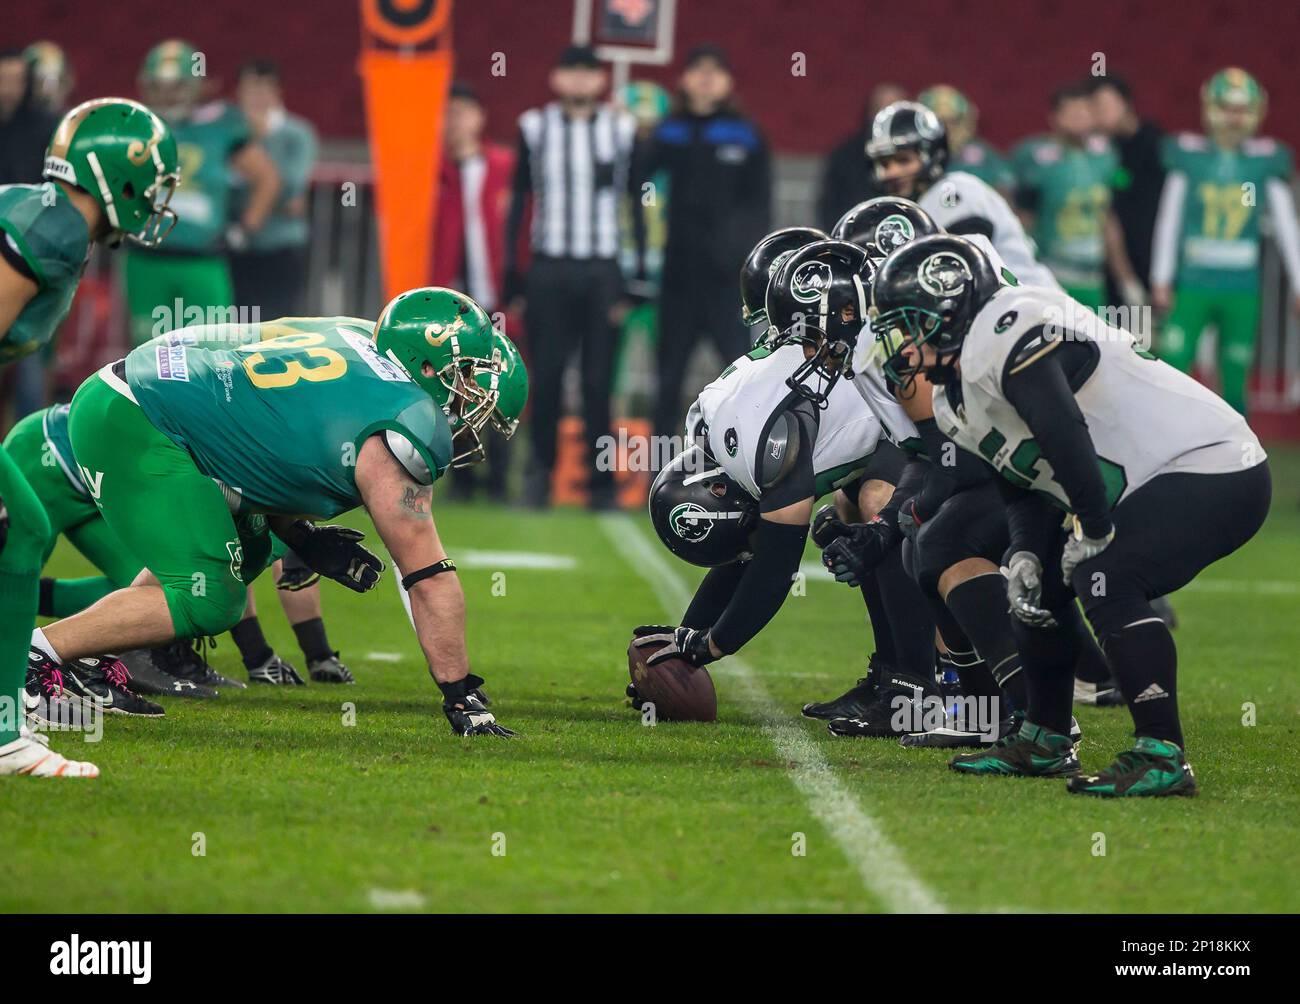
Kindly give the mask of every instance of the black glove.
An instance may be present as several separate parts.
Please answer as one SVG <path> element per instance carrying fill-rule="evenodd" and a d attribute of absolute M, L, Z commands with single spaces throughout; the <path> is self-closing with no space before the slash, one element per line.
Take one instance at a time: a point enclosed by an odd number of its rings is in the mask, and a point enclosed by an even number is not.
<path fill-rule="evenodd" d="M 366 536 L 360 531 L 337 525 L 316 526 L 306 521 L 296 521 L 284 540 L 309 568 L 358 592 L 366 592 L 377 584 L 386 566 L 380 558 L 359 543 Z"/>
<path fill-rule="evenodd" d="M 847 524 L 847 534 L 836 539 L 823 552 L 823 563 L 836 579 L 853 587 L 859 587 L 867 572 L 880 563 L 897 542 L 899 531 L 891 528 L 883 518 L 877 516 L 866 524 Z"/>
<path fill-rule="evenodd" d="M 299 591 L 310 587 L 318 582 L 320 578 L 320 574 L 309 567 L 293 550 L 286 552 L 282 559 L 282 567 L 280 576 L 276 581 L 277 589 L 288 591 Z"/>
<path fill-rule="evenodd" d="M 906 538 L 914 541 L 923 521 L 916 507 L 916 500 L 915 496 L 904 501 L 901 505 L 898 512 L 898 528 Z"/>
<path fill-rule="evenodd" d="M 811 538 L 817 547 L 824 550 L 831 542 L 849 532 L 847 525 L 839 519 L 836 509 L 832 503 L 822 507 L 817 513 L 812 523 Z"/>
<path fill-rule="evenodd" d="M 647 660 L 647 666 L 652 666 L 671 658 L 679 658 L 694 666 L 698 667 L 717 660 L 710 648 L 708 631 L 667 625 L 643 625 L 634 629 L 634 645 L 639 648 L 655 644 L 666 643 L 663 648 Z"/>
<path fill-rule="evenodd" d="M 466 737 L 489 735 L 504 738 L 517 737 L 517 733 L 497 723 L 493 714 L 489 712 L 474 691 L 470 691 L 458 702 L 443 701 L 443 710 L 455 735 Z"/>

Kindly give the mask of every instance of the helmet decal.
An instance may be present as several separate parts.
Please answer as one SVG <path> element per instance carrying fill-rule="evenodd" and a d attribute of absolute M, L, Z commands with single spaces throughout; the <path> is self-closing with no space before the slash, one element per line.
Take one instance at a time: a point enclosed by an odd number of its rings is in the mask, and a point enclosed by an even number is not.
<path fill-rule="evenodd" d="M 781 252 L 774 258 L 768 269 L 768 275 L 769 279 L 775 275 L 781 266 L 796 250 L 792 248 Z"/>
<path fill-rule="evenodd" d="M 822 298 L 824 292 L 829 289 L 833 281 L 831 268 L 826 262 L 814 260 L 800 265 L 791 279 L 791 295 L 801 303 L 814 303 Z"/>
<path fill-rule="evenodd" d="M 973 278 L 969 267 L 965 260 L 955 253 L 947 251 L 940 251 L 928 257 L 922 262 L 917 274 L 920 285 L 928 292 L 936 297 L 957 296 Z"/>
<path fill-rule="evenodd" d="M 709 513 L 701 506 L 692 502 L 685 502 L 674 507 L 669 514 L 669 524 L 677 535 L 687 541 L 696 542 L 704 540 L 712 529 L 712 520 Z"/>
<path fill-rule="evenodd" d="M 911 221 L 901 215 L 895 214 L 887 217 L 877 226 L 875 233 L 875 241 L 878 248 L 887 253 L 909 242 L 915 238 L 915 231 Z"/>

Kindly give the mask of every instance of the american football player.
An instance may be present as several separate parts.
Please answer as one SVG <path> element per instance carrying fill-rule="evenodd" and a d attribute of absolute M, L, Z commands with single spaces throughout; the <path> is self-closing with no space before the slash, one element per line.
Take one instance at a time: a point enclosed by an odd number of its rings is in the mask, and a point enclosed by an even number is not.
<path fill-rule="evenodd" d="M 246 588 L 287 545 L 314 571 L 362 593 L 377 584 L 385 563 L 362 545 L 363 534 L 347 527 L 315 524 L 361 506 L 368 511 L 410 589 L 416 631 L 455 734 L 511 736 L 471 691 L 483 681 L 470 673 L 464 637 L 464 595 L 429 512 L 432 485 L 450 465 L 472 463 L 483 455 L 479 434 L 498 403 L 493 327 L 483 309 L 462 293 L 435 287 L 411 290 L 389 302 L 376 324 L 355 318 L 291 318 L 254 325 L 202 325 L 160 336 L 86 380 L 74 398 L 68 423 L 72 447 L 88 488 L 109 527 L 145 570 L 128 589 L 115 591 L 88 609 L 33 632 L 29 675 L 39 686 L 68 660 L 95 653 L 159 646 L 176 638 L 220 634 L 235 625 L 244 609 Z"/>
<path fill-rule="evenodd" d="M 59 122 L 46 153 L 43 185 L 7 185 L 0 192 L 0 366 L 49 344 L 69 310 L 92 242 L 116 246 L 125 240 L 152 246 L 165 238 L 177 220 L 168 204 L 179 178 L 175 142 L 165 124 L 144 105 L 118 98 L 100 98 L 76 106 Z M 7 513 L 7 534 L 0 556 L 0 758 L 0 775 L 96 777 L 99 770 L 91 763 L 68 760 L 47 748 L 43 738 L 25 730 L 19 710 L 26 664 L 22 659 L 36 618 L 38 573 L 51 529 L 43 508 L 15 463 L 0 448 L 0 498 Z"/>
<path fill-rule="evenodd" d="M 1043 288 L 1002 286 L 986 254 L 963 238 L 938 234 L 904 246 L 881 265 L 873 290 L 874 330 L 889 355 L 911 360 L 900 376 L 923 371 L 934 386 L 934 408 L 941 432 L 987 461 L 1007 482 L 1010 537 L 1006 567 L 1008 597 L 1029 686 L 1027 716 L 1020 729 L 987 751 L 956 757 L 951 766 L 963 773 L 1070 778 L 1070 792 L 1116 797 L 1194 794 L 1197 785 L 1186 757 L 1176 698 L 1176 652 L 1172 637 L 1149 600 L 1181 588 L 1204 568 L 1242 546 L 1263 526 L 1272 490 L 1264 449 L 1240 415 L 1207 388 L 1136 348 L 1132 335 L 1082 311 L 1064 294 Z M 1076 595 L 1106 654 L 1135 723 L 1136 745 L 1098 773 L 1082 774 L 1069 732 L 1073 669 L 1077 656 Z"/>
<path fill-rule="evenodd" d="M 932 110 L 916 102 L 902 101 L 891 104 L 876 115 L 865 151 L 885 192 L 916 201 L 946 232 L 966 235 L 981 234 L 989 239 L 1006 264 L 1022 283 L 1060 288 L 1050 270 L 1040 264 L 1017 216 L 1001 195 L 979 178 L 962 170 L 949 170 L 949 152 L 946 128 Z"/>
<path fill-rule="evenodd" d="M 935 113 L 944 125 L 948 139 L 950 163 L 953 169 L 973 175 L 1002 193 L 1010 192 L 1014 185 L 1014 176 L 1005 158 L 989 143 L 977 136 L 978 109 L 963 93 L 950 85 L 936 84 L 918 94 L 917 101 Z"/>
<path fill-rule="evenodd" d="M 1295 299 L 1293 306 L 1300 310 L 1300 235 L 1291 188 L 1293 153 L 1276 139 L 1256 135 L 1267 110 L 1267 95 L 1256 79 L 1240 68 L 1227 68 L 1213 75 L 1201 90 L 1206 135 L 1184 133 L 1165 139 L 1164 160 L 1168 171 L 1156 221 L 1152 254 L 1152 292 L 1155 309 L 1168 312 L 1158 340 L 1159 357 L 1183 372 L 1191 371 L 1202 331 L 1212 324 L 1216 330 L 1221 394 L 1238 412 L 1246 413 L 1247 378 L 1253 362 L 1260 309 L 1260 205 L 1265 205 Z"/>

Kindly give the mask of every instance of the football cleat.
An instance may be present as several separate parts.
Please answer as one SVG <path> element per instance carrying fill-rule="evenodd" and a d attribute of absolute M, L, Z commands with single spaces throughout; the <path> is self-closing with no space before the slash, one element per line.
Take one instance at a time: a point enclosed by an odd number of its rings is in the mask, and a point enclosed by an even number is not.
<path fill-rule="evenodd" d="M 1198 793 L 1193 771 L 1178 744 L 1149 737 L 1138 737 L 1132 749 L 1121 752 L 1110 766 L 1097 774 L 1079 775 L 1070 779 L 1066 787 L 1071 793 L 1110 797 L 1155 797 L 1176 795 L 1192 796 Z"/>
<path fill-rule="evenodd" d="M 987 731 L 966 728 L 966 723 L 955 718 L 947 725 L 931 731 L 906 735 L 900 738 L 900 745 L 909 748 L 968 748 L 983 749 L 991 746 Z M 1018 732 L 1024 720 L 1024 712 L 1016 711 L 999 722 L 997 742 Z M 1077 748 L 1082 738 L 1082 732 L 1077 719 L 1071 718 L 1070 740 Z"/>
<path fill-rule="evenodd" d="M 804 716 L 815 719 L 828 720 L 857 717 L 865 713 L 875 702 L 878 692 L 880 678 L 887 668 L 873 653 L 869 660 L 868 675 L 858 680 L 853 688 L 834 700 L 819 703 L 811 702 L 803 705 L 801 712 Z"/>
<path fill-rule="evenodd" d="M 1074 703 L 1103 707 L 1121 706 L 1125 703 L 1116 681 L 1112 678 L 1098 683 L 1090 682 L 1077 678 L 1074 682 Z"/>
<path fill-rule="evenodd" d="M 131 676 L 125 665 L 113 655 L 99 657 L 77 659 L 63 665 L 63 676 L 65 681 L 71 678 L 77 680 L 82 688 L 91 695 L 98 710 L 104 713 L 143 717 L 163 717 L 166 711 L 158 704 L 141 697 L 130 688 Z"/>
<path fill-rule="evenodd" d="M 265 662 L 256 667 L 248 668 L 249 683 L 276 685 L 304 685 L 304 682 L 294 667 L 282 659 L 278 655 L 272 654 Z M 340 680 L 336 682 L 345 682 Z"/>
<path fill-rule="evenodd" d="M 228 687 L 245 689 L 247 684 L 224 676 L 213 669 L 206 659 L 206 650 L 209 644 L 215 649 L 215 641 L 200 639 L 177 639 L 168 645 L 151 650 L 151 655 L 157 669 L 164 673 L 209 689 L 218 689 Z"/>
<path fill-rule="evenodd" d="M 1071 736 L 1049 731 L 1026 720 L 1018 731 L 1005 737 L 985 751 L 960 755 L 950 761 L 950 768 L 960 773 L 1002 776 L 1040 777 L 1071 776 L 1078 773 L 1080 767 Z"/>
<path fill-rule="evenodd" d="M 466 737 L 471 736 L 489 735 L 505 738 L 517 737 L 517 733 L 497 723 L 493 714 L 489 712 L 473 691 L 467 693 L 462 704 L 443 703 L 443 710 L 455 735 Z"/>
<path fill-rule="evenodd" d="M 78 708 L 92 708 L 95 702 L 95 695 L 87 690 L 80 679 L 67 671 L 65 666 L 56 662 L 37 649 L 33 648 L 29 650 L 29 658 L 24 693 L 25 710 L 40 721 L 58 721 L 58 717 L 52 714 L 52 705 L 63 704 Z"/>
<path fill-rule="evenodd" d="M 99 776 L 99 769 L 93 763 L 70 760 L 50 749 L 41 736 L 22 733 L 19 738 L 0 747 L 0 776 L 95 778 Z"/>
<path fill-rule="evenodd" d="M 336 651 L 329 658 L 308 662 L 308 670 L 310 679 L 316 682 L 343 684 L 355 684 L 355 679 L 348 669 L 340 660 Z"/>
<path fill-rule="evenodd" d="M 211 699 L 220 696 L 216 690 L 188 679 L 183 679 L 160 670 L 150 650 L 138 649 L 122 653 L 119 658 L 131 675 L 132 688 L 136 693 L 151 696 L 164 696 L 197 699 Z"/>
<path fill-rule="evenodd" d="M 935 698 L 933 685 L 927 686 L 920 680 L 895 671 L 881 670 L 875 699 L 858 714 L 851 717 L 835 718 L 828 722 L 828 731 L 835 736 L 853 738 L 890 738 L 899 737 L 915 730 L 915 724 L 923 720 L 925 698 Z"/>

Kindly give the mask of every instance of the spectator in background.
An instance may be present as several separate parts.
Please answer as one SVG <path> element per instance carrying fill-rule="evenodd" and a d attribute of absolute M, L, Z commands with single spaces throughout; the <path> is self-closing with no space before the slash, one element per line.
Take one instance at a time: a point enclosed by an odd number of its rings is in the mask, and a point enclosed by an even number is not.
<path fill-rule="evenodd" d="M 492 316 L 501 310 L 505 260 L 504 242 L 515 156 L 509 148 L 483 141 L 487 113 L 476 93 L 468 84 L 452 83 L 446 112 L 433 257 L 432 284 L 466 292 Z M 483 464 L 451 471 L 453 495 L 465 499 L 472 497 L 478 471 L 485 467 L 488 493 L 495 501 L 504 501 L 509 440 L 485 429 L 487 456 Z"/>
<path fill-rule="evenodd" d="M 1108 287 L 1110 303 L 1147 304 L 1150 285 L 1151 251 L 1158 204 L 1166 173 L 1162 159 L 1163 134 L 1158 125 L 1138 116 L 1127 81 L 1115 75 L 1092 78 L 1090 90 L 1093 109 L 1099 131 L 1109 138 L 1117 153 L 1119 165 L 1114 181 L 1112 203 L 1114 224 L 1107 233 Z"/>
<path fill-rule="evenodd" d="M 30 67 L 33 99 L 58 117 L 69 107 L 69 97 L 75 84 L 75 76 L 62 48 L 53 42 L 42 40 L 29 45 L 24 52 Z"/>
<path fill-rule="evenodd" d="M 700 45 L 687 54 L 675 109 L 656 127 L 638 165 L 638 179 L 648 179 L 662 170 L 671 190 L 659 303 L 658 384 L 654 418 L 656 435 L 680 435 L 685 407 L 682 385 L 692 354 L 703 339 L 711 339 L 725 364 L 749 349 L 748 335 L 740 319 L 737 274 L 746 254 L 771 227 L 772 175 L 768 147 L 757 125 L 738 110 L 733 98 L 734 83 L 727 55 L 716 46 Z"/>
<path fill-rule="evenodd" d="M 1110 207 L 1111 187 L 1117 164 L 1115 153 L 1105 138 L 1097 135 L 1089 85 L 1080 83 L 1060 87 L 1051 95 L 1050 133 L 1025 139 L 1010 156 L 1016 177 L 1016 204 L 1027 231 L 1037 245 L 1039 260 L 1049 268 L 1069 295 L 1095 311 L 1105 301 L 1105 234 Z"/>
<path fill-rule="evenodd" d="M 251 60 L 238 71 L 237 104 L 248 125 L 250 136 L 265 150 L 280 177 L 280 190 L 272 209 L 259 230 L 246 234 L 241 247 L 232 247 L 230 262 L 236 300 L 242 306 L 257 306 L 263 319 L 303 315 L 306 311 L 308 219 L 308 187 L 318 148 L 316 133 L 309 122 L 285 110 L 278 66 L 269 60 Z M 249 192 L 241 176 L 236 178 L 232 215 L 238 218 L 248 202 Z"/>
<path fill-rule="evenodd" d="M 1014 185 L 1014 176 L 1007 162 L 995 148 L 977 136 L 978 110 L 960 91 L 949 85 L 937 84 L 918 94 L 918 102 L 931 109 L 945 125 L 948 135 L 949 157 L 949 170 L 962 171 L 975 176 L 996 189 L 1005 196 L 1011 192 Z"/>
<path fill-rule="evenodd" d="M 517 295 L 521 284 L 515 251 L 527 201 L 532 198 L 531 261 L 524 287 L 530 351 L 533 465 L 529 472 L 525 503 L 538 507 L 549 506 L 551 473 L 554 468 L 563 374 L 573 350 L 581 350 L 583 409 L 590 467 L 589 498 L 593 510 L 615 507 L 613 472 L 598 465 L 601 438 L 609 435 L 612 362 L 618 325 L 625 314 L 619 256 L 621 241 L 620 203 L 631 191 L 635 122 L 630 114 L 602 101 L 609 79 L 591 47 L 573 45 L 563 51 L 548 79 L 557 99 L 521 114 L 511 205 L 505 236 L 509 293 Z"/>
<path fill-rule="evenodd" d="M 20 49 L 0 50 L 0 184 L 40 184 L 45 152 L 59 117 L 34 100 L 30 67 L 26 57 Z M 46 394 L 45 369 L 50 351 L 42 351 L 29 355 L 10 368 L 7 375 L 12 381 L 13 422 L 44 406 Z"/>
<path fill-rule="evenodd" d="M 866 112 L 857 130 L 836 146 L 828 156 L 823 174 L 818 207 L 821 227 L 828 232 L 847 210 L 861 201 L 884 194 L 876 182 L 873 165 L 867 157 L 865 151 L 873 120 L 878 112 L 894 102 L 907 99 L 908 94 L 900 84 L 886 82 L 878 85 L 871 91 Z"/>

